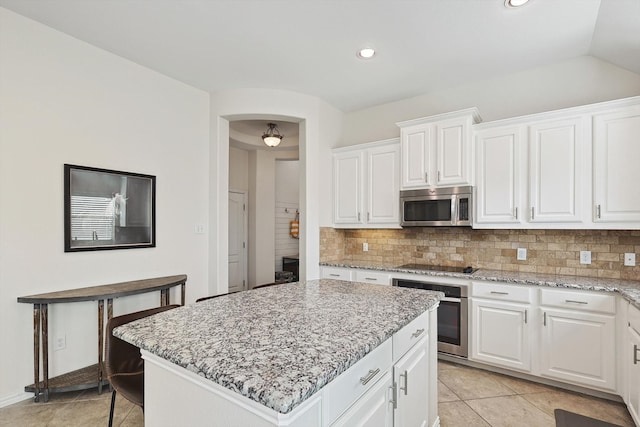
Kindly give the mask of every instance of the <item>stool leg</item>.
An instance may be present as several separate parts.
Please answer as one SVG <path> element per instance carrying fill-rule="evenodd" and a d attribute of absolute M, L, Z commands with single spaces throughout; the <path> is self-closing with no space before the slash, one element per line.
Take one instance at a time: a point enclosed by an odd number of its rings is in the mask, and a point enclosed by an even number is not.
<path fill-rule="evenodd" d="M 111 427 L 112 427 L 114 410 L 116 395 L 116 391 L 117 390 L 113 389 L 112 393 L 110 409 L 109 420 L 108 426 Z"/>

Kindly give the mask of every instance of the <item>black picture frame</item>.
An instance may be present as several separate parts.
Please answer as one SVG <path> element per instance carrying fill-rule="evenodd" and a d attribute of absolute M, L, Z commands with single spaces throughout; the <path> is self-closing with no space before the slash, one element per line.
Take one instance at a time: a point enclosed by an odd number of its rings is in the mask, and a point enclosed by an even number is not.
<path fill-rule="evenodd" d="M 155 221 L 156 217 L 156 176 L 150 175 L 68 164 L 64 164 L 64 252 L 144 248 L 156 247 Z"/>

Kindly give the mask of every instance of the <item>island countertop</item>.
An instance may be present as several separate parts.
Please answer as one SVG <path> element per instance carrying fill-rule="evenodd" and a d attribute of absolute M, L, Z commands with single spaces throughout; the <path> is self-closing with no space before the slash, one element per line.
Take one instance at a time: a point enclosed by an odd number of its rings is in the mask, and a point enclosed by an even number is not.
<path fill-rule="evenodd" d="M 118 327 L 113 335 L 283 414 L 289 412 L 425 311 L 436 306 L 442 294 L 419 290 L 322 279 L 296 283 L 290 283 L 222 296 L 172 310 Z"/>

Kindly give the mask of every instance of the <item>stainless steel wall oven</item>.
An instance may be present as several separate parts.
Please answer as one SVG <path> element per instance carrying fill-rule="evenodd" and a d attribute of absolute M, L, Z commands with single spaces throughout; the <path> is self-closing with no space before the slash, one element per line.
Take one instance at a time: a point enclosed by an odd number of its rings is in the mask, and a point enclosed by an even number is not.
<path fill-rule="evenodd" d="M 465 284 L 447 284 L 437 283 L 415 280 L 393 279 L 394 286 L 413 288 L 443 292 L 445 296 L 440 302 L 438 309 L 438 351 L 466 358 L 468 357 L 468 286 Z"/>

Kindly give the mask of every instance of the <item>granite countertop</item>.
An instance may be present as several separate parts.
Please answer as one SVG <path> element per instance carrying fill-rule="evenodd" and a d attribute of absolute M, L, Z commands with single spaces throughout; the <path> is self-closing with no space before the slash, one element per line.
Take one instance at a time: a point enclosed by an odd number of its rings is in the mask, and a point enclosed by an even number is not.
<path fill-rule="evenodd" d="M 479 280 L 503 282 L 513 284 L 521 284 L 595 291 L 614 292 L 619 293 L 634 306 L 640 309 L 640 281 L 603 278 L 598 278 L 564 275 L 557 275 L 533 273 L 526 273 L 479 269 L 470 274 L 419 270 L 403 268 L 382 262 L 364 262 L 343 260 L 332 262 L 320 262 L 321 266 L 363 269 L 413 274 L 426 276 L 459 278 L 469 280 Z"/>
<path fill-rule="evenodd" d="M 323 279 L 296 283 L 290 283 L 231 294 L 171 310 L 118 327 L 114 331 L 115 336 L 260 403 L 281 413 L 287 413 L 319 390 L 415 318 L 438 303 L 442 293 Z"/>

